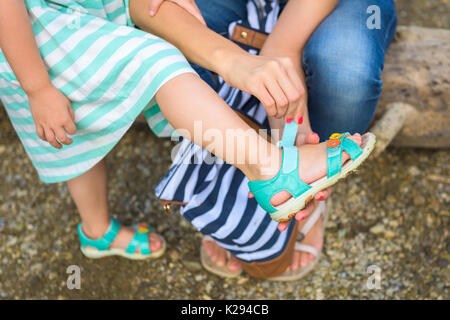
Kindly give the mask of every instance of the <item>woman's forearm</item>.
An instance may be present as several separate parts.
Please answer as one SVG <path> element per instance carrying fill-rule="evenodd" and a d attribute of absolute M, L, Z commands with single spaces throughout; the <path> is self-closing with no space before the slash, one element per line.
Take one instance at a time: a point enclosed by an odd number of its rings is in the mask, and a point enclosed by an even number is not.
<path fill-rule="evenodd" d="M 156 35 L 164 39 L 178 47 L 183 53 L 189 61 L 220 74 L 225 67 L 227 62 L 233 55 L 246 54 L 246 52 L 232 42 L 211 30 L 198 21 L 195 17 L 179 6 L 171 2 L 167 1 L 163 3 L 154 17 L 150 17 L 146 8 L 146 3 L 136 0 L 130 2 L 130 13 L 133 22 L 143 30 Z"/>
<path fill-rule="evenodd" d="M 0 47 L 25 92 L 35 92 L 45 87 L 51 83 L 49 76 L 39 52 L 24 2 L 15 0 L 0 0 Z"/>
<path fill-rule="evenodd" d="M 264 48 L 269 47 L 273 51 L 277 51 L 281 54 L 293 52 L 300 53 L 303 49 L 312 33 L 319 25 L 333 10 L 337 4 L 339 0 L 290 0 L 282 12 L 276 25 L 264 44 Z"/>
<path fill-rule="evenodd" d="M 231 41 L 209 29 L 201 23 L 193 16 L 177 5 L 168 1 L 163 2 L 155 17 L 150 17 L 148 2 L 140 0 L 130 0 L 130 13 L 133 22 L 143 30 L 159 36 L 178 47 L 187 58 L 194 63 L 217 73 L 230 85 L 253 95 L 260 100 L 269 115 L 279 118 L 300 118 L 304 111 L 298 104 L 300 97 L 301 80 L 289 58 L 277 56 L 267 57 L 253 55 L 242 49 Z"/>

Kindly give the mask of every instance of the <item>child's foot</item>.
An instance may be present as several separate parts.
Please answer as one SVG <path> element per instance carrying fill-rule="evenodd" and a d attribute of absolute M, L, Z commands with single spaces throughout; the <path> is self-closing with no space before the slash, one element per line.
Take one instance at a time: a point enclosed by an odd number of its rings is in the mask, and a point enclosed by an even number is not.
<path fill-rule="evenodd" d="M 131 240 L 135 235 L 137 231 L 132 227 L 127 227 L 121 226 L 117 234 L 117 235 L 111 243 L 109 249 L 126 249 L 129 245 Z M 109 225 L 101 226 L 97 226 L 91 230 L 86 230 L 85 224 L 81 226 L 84 234 L 89 238 L 93 240 L 103 237 L 106 231 L 109 227 Z M 156 252 L 162 248 L 163 244 L 162 239 L 154 232 L 149 232 L 148 235 L 148 239 L 149 245 L 151 252 Z M 140 254 L 140 249 L 141 248 L 137 247 L 135 252 Z"/>
<path fill-rule="evenodd" d="M 313 182 L 318 180 L 327 175 L 327 150 L 326 142 L 313 145 L 311 144 L 299 146 L 299 176 L 301 180 L 307 184 L 313 183 Z M 256 178 L 250 180 L 269 180 L 278 174 L 281 166 L 281 158 L 282 152 L 280 149 L 279 161 L 273 161 L 270 167 L 265 167 L 260 170 L 263 174 Z M 287 191 L 281 191 L 273 196 L 270 201 L 272 205 L 280 205 L 293 196 Z M 357 133 L 347 137 L 361 147 L 362 139 L 360 134 Z M 351 158 L 345 150 L 342 154 L 342 165 Z"/>
<path fill-rule="evenodd" d="M 132 227 L 127 227 L 121 226 L 117 235 L 113 242 L 111 244 L 111 248 L 126 249 L 130 243 L 131 239 L 133 238 L 137 231 Z M 154 232 L 148 233 L 148 239 L 149 245 L 151 252 L 155 252 L 162 248 L 162 239 Z M 136 252 L 140 252 L 139 246 L 136 250 Z"/>

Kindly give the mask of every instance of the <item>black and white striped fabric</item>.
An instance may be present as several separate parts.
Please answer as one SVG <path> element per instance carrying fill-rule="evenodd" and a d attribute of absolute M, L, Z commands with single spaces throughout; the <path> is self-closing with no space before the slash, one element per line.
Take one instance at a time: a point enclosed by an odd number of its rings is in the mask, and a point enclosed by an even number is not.
<path fill-rule="evenodd" d="M 218 159 L 202 148 L 185 139 L 178 144 L 179 150 L 169 171 L 155 189 L 157 196 L 161 199 L 188 203 L 180 208 L 180 213 L 188 220 L 201 232 L 212 237 L 223 247 L 240 259 L 249 262 L 267 261 L 273 259 L 282 253 L 288 241 L 293 228 L 293 222 L 287 231 L 282 233 L 277 230 L 277 225 L 261 207 L 254 200 L 248 198 L 248 181 L 242 172 Z M 220 78 L 219 95 L 234 109 L 244 114 L 264 128 L 269 130 L 267 116 L 263 107 L 256 98 L 235 88 L 231 87 Z M 229 38 L 236 24 L 263 32 L 270 33 L 277 20 L 280 10 L 278 1 L 249 0 L 247 6 L 248 17 L 246 21 L 238 21 L 231 24 L 229 28 Z M 253 48 L 243 48 L 255 55 L 259 52 Z"/>

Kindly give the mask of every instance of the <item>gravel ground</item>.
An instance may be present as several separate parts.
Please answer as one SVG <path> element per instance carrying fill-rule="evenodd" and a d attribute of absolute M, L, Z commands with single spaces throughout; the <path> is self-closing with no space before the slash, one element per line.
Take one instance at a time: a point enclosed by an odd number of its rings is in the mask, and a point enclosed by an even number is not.
<path fill-rule="evenodd" d="M 69 299 L 73 298 L 168 299 L 356 299 L 360 298 L 381 299 L 449 299 L 450 253 L 449 229 L 450 173 L 448 150 L 434 150 L 390 148 L 377 158 L 368 161 L 358 175 L 352 176 L 335 188 L 330 220 L 327 226 L 324 253 L 318 265 L 310 275 L 297 283 L 280 283 L 252 279 L 244 275 L 236 279 L 224 280 L 204 271 L 199 262 L 200 234 L 177 214 L 167 215 L 158 204 L 152 190 L 169 166 L 171 143 L 157 138 L 147 130 L 135 125 L 109 156 L 111 208 L 121 222 L 130 224 L 139 221 L 148 221 L 168 242 L 168 252 L 160 259 L 154 261 L 136 262 L 114 257 L 94 261 L 84 258 L 80 252 L 76 229 L 79 220 L 65 184 L 47 185 L 40 183 L 2 107 L 0 113 L 0 176 L 3 182 L 0 187 L 0 298 L 32 298 Z M 450 1 L 406 1 L 399 1 L 400 23 L 407 24 L 413 18 L 416 25 L 449 27 L 442 15 Z M 67 269 L 71 264 L 81 267 L 81 290 L 69 290 L 66 285 Z M 379 270 L 381 278 L 380 288 L 369 289 L 367 269 L 371 266 Z"/>

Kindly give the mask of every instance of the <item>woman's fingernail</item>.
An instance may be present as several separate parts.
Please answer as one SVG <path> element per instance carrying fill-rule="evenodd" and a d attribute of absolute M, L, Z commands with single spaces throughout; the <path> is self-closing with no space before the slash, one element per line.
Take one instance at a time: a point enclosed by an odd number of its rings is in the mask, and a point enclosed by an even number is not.
<path fill-rule="evenodd" d="M 153 10 L 150 10 L 149 12 L 150 16 L 154 16 L 154 14 L 155 14 Z"/>
<path fill-rule="evenodd" d="M 319 200 L 324 200 L 324 196 L 323 195 L 319 195 L 321 196 L 317 197 L 317 200 L 321 201 Z"/>
<path fill-rule="evenodd" d="M 303 122 L 303 116 L 302 116 L 300 117 L 299 117 L 297 122 L 298 124 L 302 124 Z"/>
<path fill-rule="evenodd" d="M 317 133 L 313 133 L 313 136 L 319 138 L 319 135 Z"/>
<path fill-rule="evenodd" d="M 286 122 L 289 123 L 291 123 L 293 120 L 293 118 L 286 118 Z"/>

